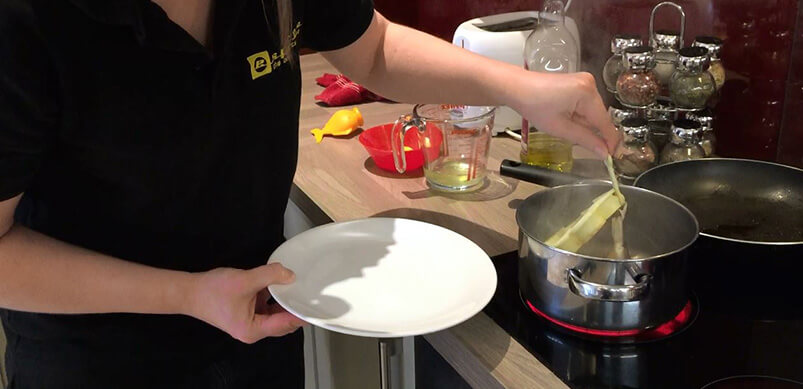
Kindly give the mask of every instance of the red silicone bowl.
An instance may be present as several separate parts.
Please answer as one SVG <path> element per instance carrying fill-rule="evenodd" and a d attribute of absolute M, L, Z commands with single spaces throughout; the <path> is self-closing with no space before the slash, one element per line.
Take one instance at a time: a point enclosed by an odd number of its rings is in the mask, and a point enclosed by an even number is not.
<path fill-rule="evenodd" d="M 391 140 L 390 134 L 393 127 L 393 123 L 390 123 L 370 128 L 362 132 L 359 136 L 359 141 L 368 152 L 376 165 L 380 168 L 387 171 L 396 172 L 392 151 Z M 415 130 L 410 130 L 405 136 L 404 145 L 413 149 L 405 152 L 407 164 L 407 171 L 412 171 L 421 168 L 424 162 L 423 154 L 420 148 L 419 136 L 419 132 Z"/>

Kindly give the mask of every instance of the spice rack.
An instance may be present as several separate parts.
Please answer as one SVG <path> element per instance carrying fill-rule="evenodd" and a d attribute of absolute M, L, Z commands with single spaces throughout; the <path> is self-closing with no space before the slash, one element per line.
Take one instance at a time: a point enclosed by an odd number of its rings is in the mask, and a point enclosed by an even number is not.
<path fill-rule="evenodd" d="M 621 121 L 628 118 L 642 118 L 649 122 L 649 137 L 660 153 L 668 145 L 674 147 L 679 144 L 679 133 L 688 138 L 688 132 L 675 125 L 677 119 L 691 119 L 701 124 L 698 136 L 701 144 L 705 142 L 706 158 L 714 155 L 714 141 L 711 110 L 718 100 L 719 89 L 724 79 L 724 70 L 718 56 L 723 42 L 715 37 L 697 37 L 689 47 L 683 46 L 686 27 L 686 14 L 681 6 L 672 2 L 666 1 L 657 4 L 651 11 L 649 23 L 649 46 L 640 45 L 644 42 L 630 35 L 617 35 L 611 43 L 613 55 L 603 70 L 607 88 L 616 98 L 618 105 L 614 104 L 609 109 L 612 118 L 621 132 Z M 663 8 L 674 9 L 679 17 L 678 30 L 655 30 L 655 16 Z M 610 88 L 610 79 L 617 80 L 615 88 Z M 615 61 L 621 61 L 622 66 L 610 66 Z M 672 162 L 661 158 L 662 163 Z M 609 74 L 617 70 L 621 73 Z M 634 137 L 624 137 L 632 141 Z M 631 102 L 644 103 L 640 105 Z"/>

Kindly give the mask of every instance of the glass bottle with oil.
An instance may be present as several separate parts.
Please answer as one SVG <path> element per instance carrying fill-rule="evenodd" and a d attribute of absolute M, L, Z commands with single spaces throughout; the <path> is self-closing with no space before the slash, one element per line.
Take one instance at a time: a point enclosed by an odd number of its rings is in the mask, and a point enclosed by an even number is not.
<path fill-rule="evenodd" d="M 530 127 L 530 131 L 522 131 L 522 149 L 520 155 L 522 163 L 543 167 L 562 172 L 570 172 L 573 166 L 572 145 L 570 142 L 539 131 L 534 127 Z M 526 124 L 526 119 L 522 121 Z"/>
<path fill-rule="evenodd" d="M 571 73 L 576 72 L 580 57 L 578 45 L 564 23 L 564 3 L 560 0 L 547 0 L 539 17 L 539 24 L 528 37 L 525 44 L 524 56 L 525 68 L 531 71 L 557 73 Z M 563 172 L 571 171 L 573 163 L 572 150 L 572 143 L 540 131 L 530 124 L 527 119 L 522 119 L 522 139 L 521 162 Z"/>

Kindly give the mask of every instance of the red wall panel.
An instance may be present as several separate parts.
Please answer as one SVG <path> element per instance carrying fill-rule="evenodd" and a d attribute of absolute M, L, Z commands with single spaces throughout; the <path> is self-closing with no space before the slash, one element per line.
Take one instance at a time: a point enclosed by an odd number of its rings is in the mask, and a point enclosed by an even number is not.
<path fill-rule="evenodd" d="M 722 91 L 722 97 L 716 109 L 717 118 L 716 129 L 720 140 L 719 155 L 771 160 L 803 166 L 803 45 L 802 24 L 795 30 L 798 19 L 803 19 L 798 12 L 801 0 L 684 0 L 676 2 L 682 6 L 687 16 L 685 39 L 688 45 L 696 35 L 714 35 L 725 39 L 723 62 L 728 70 L 728 80 Z M 580 29 L 583 60 L 581 68 L 595 74 L 602 92 L 601 70 L 609 55 L 609 41 L 616 33 L 638 33 L 647 39 L 650 10 L 658 1 L 632 0 L 574 0 L 568 15 L 576 20 Z M 391 19 L 410 25 L 449 40 L 459 23 L 474 17 L 498 13 L 541 8 L 541 0 L 413 0 L 402 2 L 375 0 L 377 8 Z M 678 19 L 671 8 L 664 8 L 656 21 L 656 29 L 675 28 Z"/>
<path fill-rule="evenodd" d="M 803 167 L 803 7 L 798 7 L 797 24 L 791 58 L 791 66 L 786 95 L 783 123 L 780 136 L 779 155 L 779 162 Z"/>

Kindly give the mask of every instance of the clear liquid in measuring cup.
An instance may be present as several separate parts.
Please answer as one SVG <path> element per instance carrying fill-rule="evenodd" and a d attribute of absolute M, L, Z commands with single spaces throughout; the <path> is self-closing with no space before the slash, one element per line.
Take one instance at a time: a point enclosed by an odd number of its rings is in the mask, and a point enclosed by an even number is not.
<path fill-rule="evenodd" d="M 475 174 L 470 173 L 472 169 L 470 163 L 458 160 L 452 160 L 436 164 L 430 169 L 424 169 L 427 180 L 432 186 L 438 189 L 449 191 L 463 191 L 472 188 L 478 187 L 483 183 L 485 166 L 482 167 L 483 174 L 479 177 Z M 476 170 L 481 169 L 477 166 Z"/>
<path fill-rule="evenodd" d="M 440 157 L 424 168 L 424 172 L 428 182 L 435 189 L 447 191 L 465 191 L 480 188 L 487 173 L 486 167 L 487 163 L 488 147 L 490 136 L 490 126 L 485 126 L 478 128 L 465 128 L 455 127 L 446 131 Z"/>

